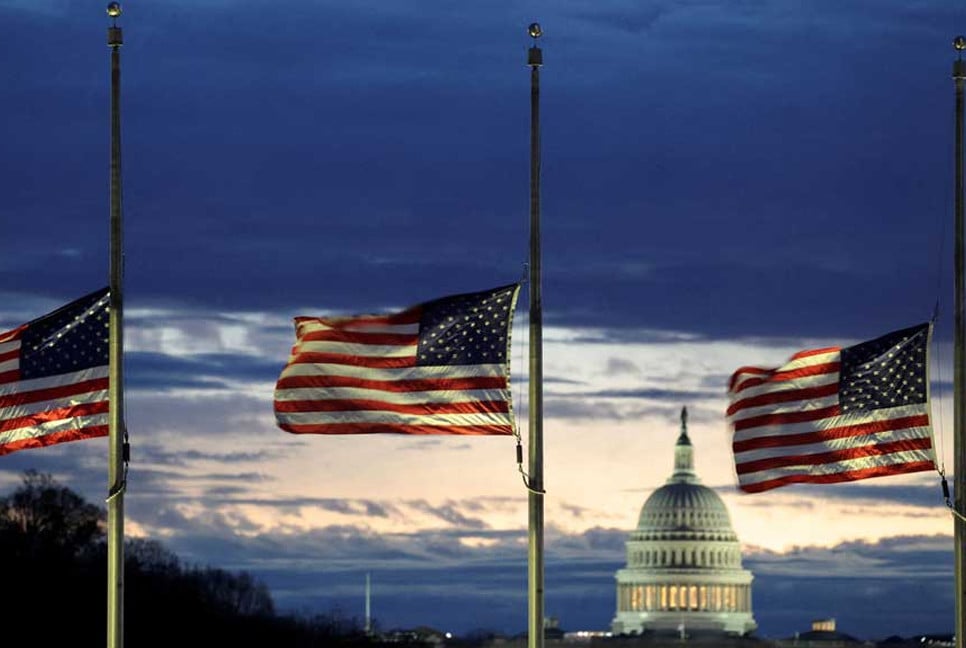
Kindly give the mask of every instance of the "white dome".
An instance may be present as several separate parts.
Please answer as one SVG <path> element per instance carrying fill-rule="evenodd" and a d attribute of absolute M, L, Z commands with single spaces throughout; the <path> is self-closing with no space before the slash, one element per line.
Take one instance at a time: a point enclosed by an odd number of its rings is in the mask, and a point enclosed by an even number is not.
<path fill-rule="evenodd" d="M 654 491 L 641 508 L 636 529 L 630 532 L 626 546 L 627 566 L 617 572 L 617 611 L 611 625 L 615 634 L 639 634 L 647 632 L 711 632 L 742 635 L 752 632 L 757 626 L 752 616 L 751 591 L 752 573 L 742 567 L 739 541 L 732 527 L 729 513 L 721 497 L 713 490 L 701 484 L 694 470 L 692 445 L 686 427 L 687 411 L 683 408 L 681 431 L 675 446 L 674 471 L 665 484 Z"/>
<path fill-rule="evenodd" d="M 685 482 L 672 482 L 659 488 L 647 499 L 640 512 L 637 530 L 655 539 L 670 539 L 671 536 L 707 540 L 737 541 L 737 537 L 732 529 L 730 516 L 724 502 L 714 490 L 700 484 Z"/>

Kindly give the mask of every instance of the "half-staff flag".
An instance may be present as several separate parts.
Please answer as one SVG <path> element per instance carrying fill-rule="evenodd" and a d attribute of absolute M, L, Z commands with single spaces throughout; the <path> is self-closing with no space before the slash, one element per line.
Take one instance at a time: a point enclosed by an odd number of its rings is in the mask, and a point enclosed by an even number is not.
<path fill-rule="evenodd" d="M 277 424 L 283 430 L 298 434 L 356 434 L 389 433 L 425 435 L 509 435 L 515 432 L 510 389 L 510 343 L 513 317 L 520 287 L 519 283 L 484 291 L 447 296 L 389 314 L 342 317 L 295 317 L 296 339 L 288 361 L 275 385 L 274 408 Z"/>
<path fill-rule="evenodd" d="M 933 324 L 924 323 L 846 348 L 832 347 L 800 351 L 779 368 L 741 367 L 730 378 L 727 417 L 733 429 L 733 452 L 740 490 L 755 493 L 794 483 L 831 483 L 930 470 L 936 468 L 930 413 L 928 351 Z"/>
<path fill-rule="evenodd" d="M 109 288 L 104 288 L 74 301 L 50 313 L 0 335 L 0 456 L 24 449 L 42 447 L 64 442 L 107 436 L 109 432 Z"/>

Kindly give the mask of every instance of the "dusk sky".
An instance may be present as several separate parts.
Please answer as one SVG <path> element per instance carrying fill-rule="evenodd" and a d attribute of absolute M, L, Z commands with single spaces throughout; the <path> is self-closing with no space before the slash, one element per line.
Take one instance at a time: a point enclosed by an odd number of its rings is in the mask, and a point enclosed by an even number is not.
<path fill-rule="evenodd" d="M 527 497 L 511 437 L 295 436 L 275 426 L 273 388 L 294 339 L 293 317 L 390 311 L 440 296 L 492 288 L 524 278 L 529 248 L 530 84 L 528 24 L 540 22 L 544 361 L 545 609 L 566 630 L 607 630 L 615 611 L 615 571 L 624 565 L 624 544 L 648 495 L 671 475 L 681 407 L 687 406 L 697 472 L 726 501 L 753 580 L 753 609 L 761 637 L 788 637 L 832 616 L 841 631 L 863 638 L 954 631 L 953 524 L 936 472 L 743 495 L 738 491 L 725 416 L 727 377 L 741 365 L 777 366 L 801 348 L 858 342 L 937 317 L 931 363 L 934 440 L 951 486 L 954 449 L 952 403 L 954 37 L 966 31 L 964 7 L 940 0 L 483 0 L 479 2 L 135 0 L 123 2 L 121 63 L 125 397 L 131 456 L 124 520 L 126 536 L 155 538 L 188 564 L 247 571 L 268 585 L 279 609 L 363 618 L 365 575 L 371 573 L 373 618 L 381 629 L 427 625 L 459 634 L 484 628 L 513 634 L 527 629 Z M 109 283 L 110 55 L 106 1 L 0 0 L 0 215 L 0 330 L 10 329 Z M 40 470 L 97 504 L 107 495 L 107 439 L 94 439 L 0 456 L 0 492 L 12 492 L 28 469 Z M 528 302 L 524 287 L 515 316 L 511 369 L 517 423 L 527 442 Z"/>

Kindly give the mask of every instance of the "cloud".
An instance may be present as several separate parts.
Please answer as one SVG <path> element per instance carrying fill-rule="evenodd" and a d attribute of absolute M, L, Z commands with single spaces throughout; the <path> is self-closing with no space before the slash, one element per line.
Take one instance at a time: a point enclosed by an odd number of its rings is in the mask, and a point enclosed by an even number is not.
<path fill-rule="evenodd" d="M 485 627 L 512 634 L 526 628 L 526 545 L 524 532 L 488 534 L 495 543 L 462 545 L 459 538 L 476 536 L 474 529 L 377 537 L 344 526 L 288 538 L 282 543 L 259 537 L 244 546 L 256 559 L 249 565 L 237 545 L 219 550 L 233 565 L 254 567 L 256 576 L 267 579 L 283 608 L 339 609 L 348 614 L 361 615 L 363 573 L 372 573 L 374 614 L 383 626 L 410 626 L 415 621 L 462 632 Z M 753 586 L 754 612 L 763 636 L 791 636 L 788 627 L 806 631 L 814 618 L 836 617 L 840 630 L 864 638 L 881 638 L 896 633 L 948 631 L 952 599 L 943 582 L 952 582 L 951 538 L 905 536 L 874 543 L 844 543 L 828 549 L 800 548 L 789 552 L 745 551 L 744 564 L 756 574 Z M 626 531 L 598 527 L 579 534 L 563 534 L 551 527 L 546 536 L 546 610 L 566 629 L 607 629 L 614 612 L 614 572 L 623 566 Z M 302 566 L 298 571 L 280 569 L 279 551 Z M 882 596 L 888 597 L 888 614 L 882 614 Z M 485 601 L 503 601 L 506 605 L 481 604 Z M 438 605 L 448 599 L 444 612 Z"/>
<path fill-rule="evenodd" d="M 456 291 L 519 275 L 526 259 L 524 219 L 504 218 L 525 186 L 526 134 L 509 94 L 527 91 L 519 53 L 527 42 L 520 8 L 494 1 L 472 21 L 439 7 L 416 13 L 330 5 L 294 6 L 282 12 L 265 3 L 214 3 L 133 8 L 123 16 L 130 42 L 124 46 L 131 154 L 125 190 L 128 298 L 135 307 L 165 296 L 196 306 L 267 309 L 280 315 L 304 308 L 371 309 L 427 298 L 412 286 L 437 286 L 432 292 Z M 888 315 L 897 299 L 922 311 L 920 272 L 882 275 L 898 232 L 926 241 L 934 232 L 899 219 L 870 230 L 848 216 L 871 198 L 858 177 L 870 165 L 858 160 L 837 179 L 782 172 L 771 143 L 780 134 L 807 161 L 841 164 L 824 142 L 866 132 L 851 127 L 851 112 L 789 130 L 787 106 L 822 107 L 809 93 L 774 78 L 765 90 L 750 81 L 771 68 L 777 51 L 808 78 L 848 82 L 835 106 L 855 106 L 852 78 L 818 48 L 787 49 L 796 34 L 820 39 L 858 41 L 853 28 L 881 33 L 912 19 L 918 33 L 946 14 L 940 6 L 865 15 L 868 7 L 804 13 L 766 2 L 725 8 L 719 4 L 593 7 L 576 2 L 560 9 L 560 25 L 548 22 L 548 136 L 546 252 L 546 317 L 554 323 L 675 330 L 690 335 L 861 334 Z M 75 262 L 46 255 L 41 232 L 28 230 L 16 237 L 37 255 L 6 254 L 38 283 L 82 287 L 97 276 L 82 269 L 107 245 L 87 216 L 67 219 L 62 239 L 82 256 Z M 27 116 L 43 125 L 75 123 L 77 98 L 62 86 L 92 77 L 97 65 L 93 45 L 80 61 L 55 50 L 12 88 L 63 93 L 40 103 L 63 113 Z M 80 215 L 104 201 L 92 172 L 57 153 L 69 201 L 49 204 L 44 211 Z M 694 42 L 728 57 L 704 69 L 716 109 L 703 111 L 679 76 Z M 865 302 L 821 318 L 835 287 L 847 282 Z M 64 133 L 81 160 L 94 156 L 104 143 L 90 135 Z M 826 238 L 830 228 L 877 239 L 861 251 Z M 662 38 L 622 38 L 606 49 L 596 45 L 618 25 L 625 33 L 648 27 Z M 18 156 L 25 187 L 51 160 Z M 301 248 L 301 238 L 325 222 L 317 253 L 282 253 Z M 40 130 L 16 119 L 11 151 L 35 151 L 18 134 Z M 660 60 L 674 73 L 634 83 L 607 74 L 653 74 Z M 9 209 L 32 209 L 39 188 L 10 197 Z M 299 186 L 299 199 L 280 206 L 272 187 Z M 467 242 L 456 215 L 485 225 Z M 451 243 L 426 254 L 427 231 Z M 710 135 L 678 146 L 683 127 Z M 99 120 L 96 98 L 89 89 L 84 115 Z M 702 192 L 686 191 L 681 178 L 702 177 Z M 729 240 L 709 250 L 694 243 L 696 231 L 708 240 Z M 774 309 L 788 294 L 798 295 L 798 308 Z M 825 186 L 835 203 L 827 206 L 811 188 Z M 731 163 L 738 147 L 751 153 L 746 165 Z M 653 57 L 653 42 L 672 50 L 674 57 Z M 635 154 L 615 142 L 647 141 Z M 600 187 L 586 196 L 565 189 L 583 185 Z M 594 83 L 595 92 L 553 95 Z M 784 235 L 789 221 L 799 224 L 795 240 Z M 51 79 L 50 68 L 59 74 L 39 89 L 28 79 Z M 485 120 L 473 110 L 483 99 L 489 108 Z M 459 56 L 438 57 L 448 42 Z M 567 131 L 566 148 L 550 135 Z M 900 200 L 883 187 L 881 200 Z M 601 65 L 615 48 L 622 56 Z M 514 159 L 522 172 L 507 172 Z M 873 156 L 880 165 L 894 156 Z"/>
<path fill-rule="evenodd" d="M 476 4 L 297 3 L 180 1 L 126 6 L 122 19 L 125 414 L 132 449 L 125 502 L 129 532 L 156 536 L 192 560 L 264 575 L 284 605 L 361 611 L 363 573 L 374 572 L 377 617 L 386 624 L 427 623 L 521 631 L 526 625 L 526 495 L 513 457 L 514 439 L 304 438 L 278 431 L 271 408 L 274 382 L 288 354 L 296 315 L 381 311 L 524 277 L 529 259 L 529 83 L 527 23 L 541 21 L 541 234 L 547 476 L 547 610 L 569 628 L 605 628 L 613 612 L 613 574 L 623 559 L 623 537 L 643 499 L 669 472 L 683 405 L 704 481 L 717 486 L 745 540 L 789 552 L 752 551 L 757 615 L 765 634 L 788 635 L 827 615 L 857 637 L 948 625 L 943 539 L 907 535 L 946 524 L 938 479 L 785 491 L 765 500 L 735 495 L 723 390 L 731 371 L 743 364 L 777 365 L 799 349 L 864 340 L 938 312 L 935 398 L 951 410 L 950 216 L 949 32 L 959 10 L 937 0 L 792 3 L 776 1 L 562 2 L 542 7 L 497 0 Z M 104 45 L 105 14 L 77 3 L 0 1 L 2 116 L 5 236 L 0 243 L 0 319 L 6 331 L 104 283 L 108 256 L 109 51 Z M 107 497 L 106 438 L 5 455 L 0 483 L 13 488 L 26 468 L 50 472 L 97 503 Z M 525 354 L 513 357 L 513 395 L 525 402 L 529 374 Z M 521 297 L 513 350 L 527 352 L 528 299 Z M 523 433 L 529 425 L 528 404 L 514 403 Z"/>

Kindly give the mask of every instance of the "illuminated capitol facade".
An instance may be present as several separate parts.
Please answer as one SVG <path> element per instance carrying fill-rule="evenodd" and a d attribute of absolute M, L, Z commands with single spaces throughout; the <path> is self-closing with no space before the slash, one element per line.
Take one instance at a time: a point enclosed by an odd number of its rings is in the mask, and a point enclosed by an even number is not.
<path fill-rule="evenodd" d="M 665 484 L 653 492 L 642 507 L 636 529 L 630 533 L 626 545 L 626 566 L 616 572 L 617 590 L 616 614 L 611 623 L 612 633 L 620 634 L 717 632 L 740 636 L 753 632 L 757 626 L 752 614 L 751 583 L 754 575 L 742 567 L 740 545 L 732 526 L 727 508 L 716 492 L 701 484 L 694 470 L 692 445 L 687 433 L 687 411 L 682 408 L 680 433 L 675 446 L 674 471 Z"/>

